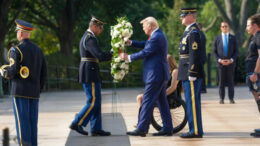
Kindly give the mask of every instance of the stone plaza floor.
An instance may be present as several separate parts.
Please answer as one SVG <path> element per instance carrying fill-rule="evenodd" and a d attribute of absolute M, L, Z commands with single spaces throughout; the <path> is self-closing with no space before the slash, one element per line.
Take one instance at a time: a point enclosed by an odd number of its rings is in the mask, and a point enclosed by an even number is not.
<path fill-rule="evenodd" d="M 151 134 L 157 131 L 151 126 L 149 133 L 146 137 L 135 137 L 126 135 L 126 131 L 131 131 L 135 129 L 134 126 L 137 122 L 138 107 L 136 103 L 136 95 L 140 93 L 143 89 L 139 88 L 121 89 L 117 89 L 117 98 L 112 98 L 112 89 L 108 89 L 102 90 L 102 118 L 103 128 L 111 132 L 113 136 L 105 137 L 100 137 L 84 136 L 70 130 L 69 126 L 75 115 L 82 108 L 86 101 L 85 95 L 83 91 L 46 92 L 41 94 L 39 109 L 38 136 L 38 145 L 41 146 L 161 146 L 169 146 L 212 146 L 228 145 L 245 146 L 260 146 L 260 138 L 251 137 L 250 134 L 255 128 L 260 128 L 260 116 L 255 102 L 247 87 L 235 87 L 235 100 L 236 104 L 230 104 L 227 97 L 224 104 L 219 104 L 218 88 L 208 88 L 206 94 L 202 94 L 202 114 L 204 133 L 204 137 L 201 139 L 183 139 L 179 137 L 180 133 L 187 132 L 188 130 L 188 125 L 181 131 L 169 137 L 155 137 Z M 9 96 L 4 98 L 0 98 L 0 129 L 8 127 L 10 131 L 10 146 L 17 146 L 14 119 L 11 99 Z M 0 137 L 0 145 L 2 145 L 2 131 Z M 86 130 L 90 129 L 87 125 Z"/>

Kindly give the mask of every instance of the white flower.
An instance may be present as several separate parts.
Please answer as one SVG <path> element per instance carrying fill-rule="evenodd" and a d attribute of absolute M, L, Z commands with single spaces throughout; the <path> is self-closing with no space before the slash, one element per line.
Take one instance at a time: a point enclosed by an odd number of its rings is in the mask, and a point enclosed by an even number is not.
<path fill-rule="evenodd" d="M 115 62 L 119 63 L 121 61 L 120 57 L 116 57 L 118 58 L 115 58 Z"/>
<path fill-rule="evenodd" d="M 115 65 L 114 63 L 112 66 L 112 69 L 116 69 L 117 67 L 116 63 Z"/>
<path fill-rule="evenodd" d="M 117 48 L 121 47 L 120 46 L 120 42 L 117 43 L 113 45 L 116 47 Z"/>
<path fill-rule="evenodd" d="M 126 25 L 126 27 L 132 28 L 132 27 L 131 23 L 127 22 Z"/>
<path fill-rule="evenodd" d="M 125 37 L 129 38 L 130 36 L 130 31 L 127 29 L 125 29 L 124 31 L 123 29 L 122 36 Z"/>
<path fill-rule="evenodd" d="M 126 63 L 122 63 L 120 67 L 121 69 L 128 70 L 129 68 L 128 64 Z"/>
<path fill-rule="evenodd" d="M 129 39 L 130 38 L 126 37 L 124 38 L 124 42 L 128 41 Z"/>

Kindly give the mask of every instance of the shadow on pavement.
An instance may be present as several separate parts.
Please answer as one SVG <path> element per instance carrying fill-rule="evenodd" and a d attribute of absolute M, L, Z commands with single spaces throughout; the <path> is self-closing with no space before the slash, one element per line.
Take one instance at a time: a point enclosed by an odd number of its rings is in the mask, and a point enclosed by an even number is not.
<path fill-rule="evenodd" d="M 104 130 L 106 131 L 110 131 L 112 135 L 110 136 L 103 136 L 105 137 L 98 136 L 100 137 L 94 136 L 96 137 L 90 136 L 84 136 L 74 131 L 70 131 L 69 135 L 66 142 L 65 146 L 130 146 L 130 142 L 129 138 L 126 134 L 126 127 L 125 122 L 122 115 L 119 113 L 113 113 L 115 114 L 109 113 L 105 113 L 107 114 L 102 114 L 102 125 Z M 85 130 L 89 131 L 89 135 L 92 135 L 90 134 L 89 130 L 90 128 L 89 123 Z"/>

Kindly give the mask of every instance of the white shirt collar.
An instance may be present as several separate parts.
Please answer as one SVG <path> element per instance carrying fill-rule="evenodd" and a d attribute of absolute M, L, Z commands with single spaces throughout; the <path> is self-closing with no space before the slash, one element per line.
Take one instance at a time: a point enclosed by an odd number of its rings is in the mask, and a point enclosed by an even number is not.
<path fill-rule="evenodd" d="M 154 29 L 150 36 L 152 36 L 154 32 L 158 30 L 159 28 L 159 27 L 155 29 L 155 31 Z"/>
<path fill-rule="evenodd" d="M 222 32 L 222 36 L 227 35 L 228 37 L 229 33 L 226 33 L 226 34 Z"/>
<path fill-rule="evenodd" d="M 94 37 L 96 35 L 89 29 L 86 30 L 93 34 Z"/>
<path fill-rule="evenodd" d="M 194 22 L 192 23 L 185 28 L 185 32 L 186 31 L 194 24 L 196 23 Z"/>

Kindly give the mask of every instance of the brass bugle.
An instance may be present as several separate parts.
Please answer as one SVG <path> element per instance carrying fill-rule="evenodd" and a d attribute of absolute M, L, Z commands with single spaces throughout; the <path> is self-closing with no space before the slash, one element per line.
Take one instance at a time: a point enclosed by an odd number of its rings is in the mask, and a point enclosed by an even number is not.
<path fill-rule="evenodd" d="M 26 66 L 21 66 L 20 71 L 20 76 L 25 79 L 26 78 L 28 78 L 29 74 L 29 68 Z"/>

